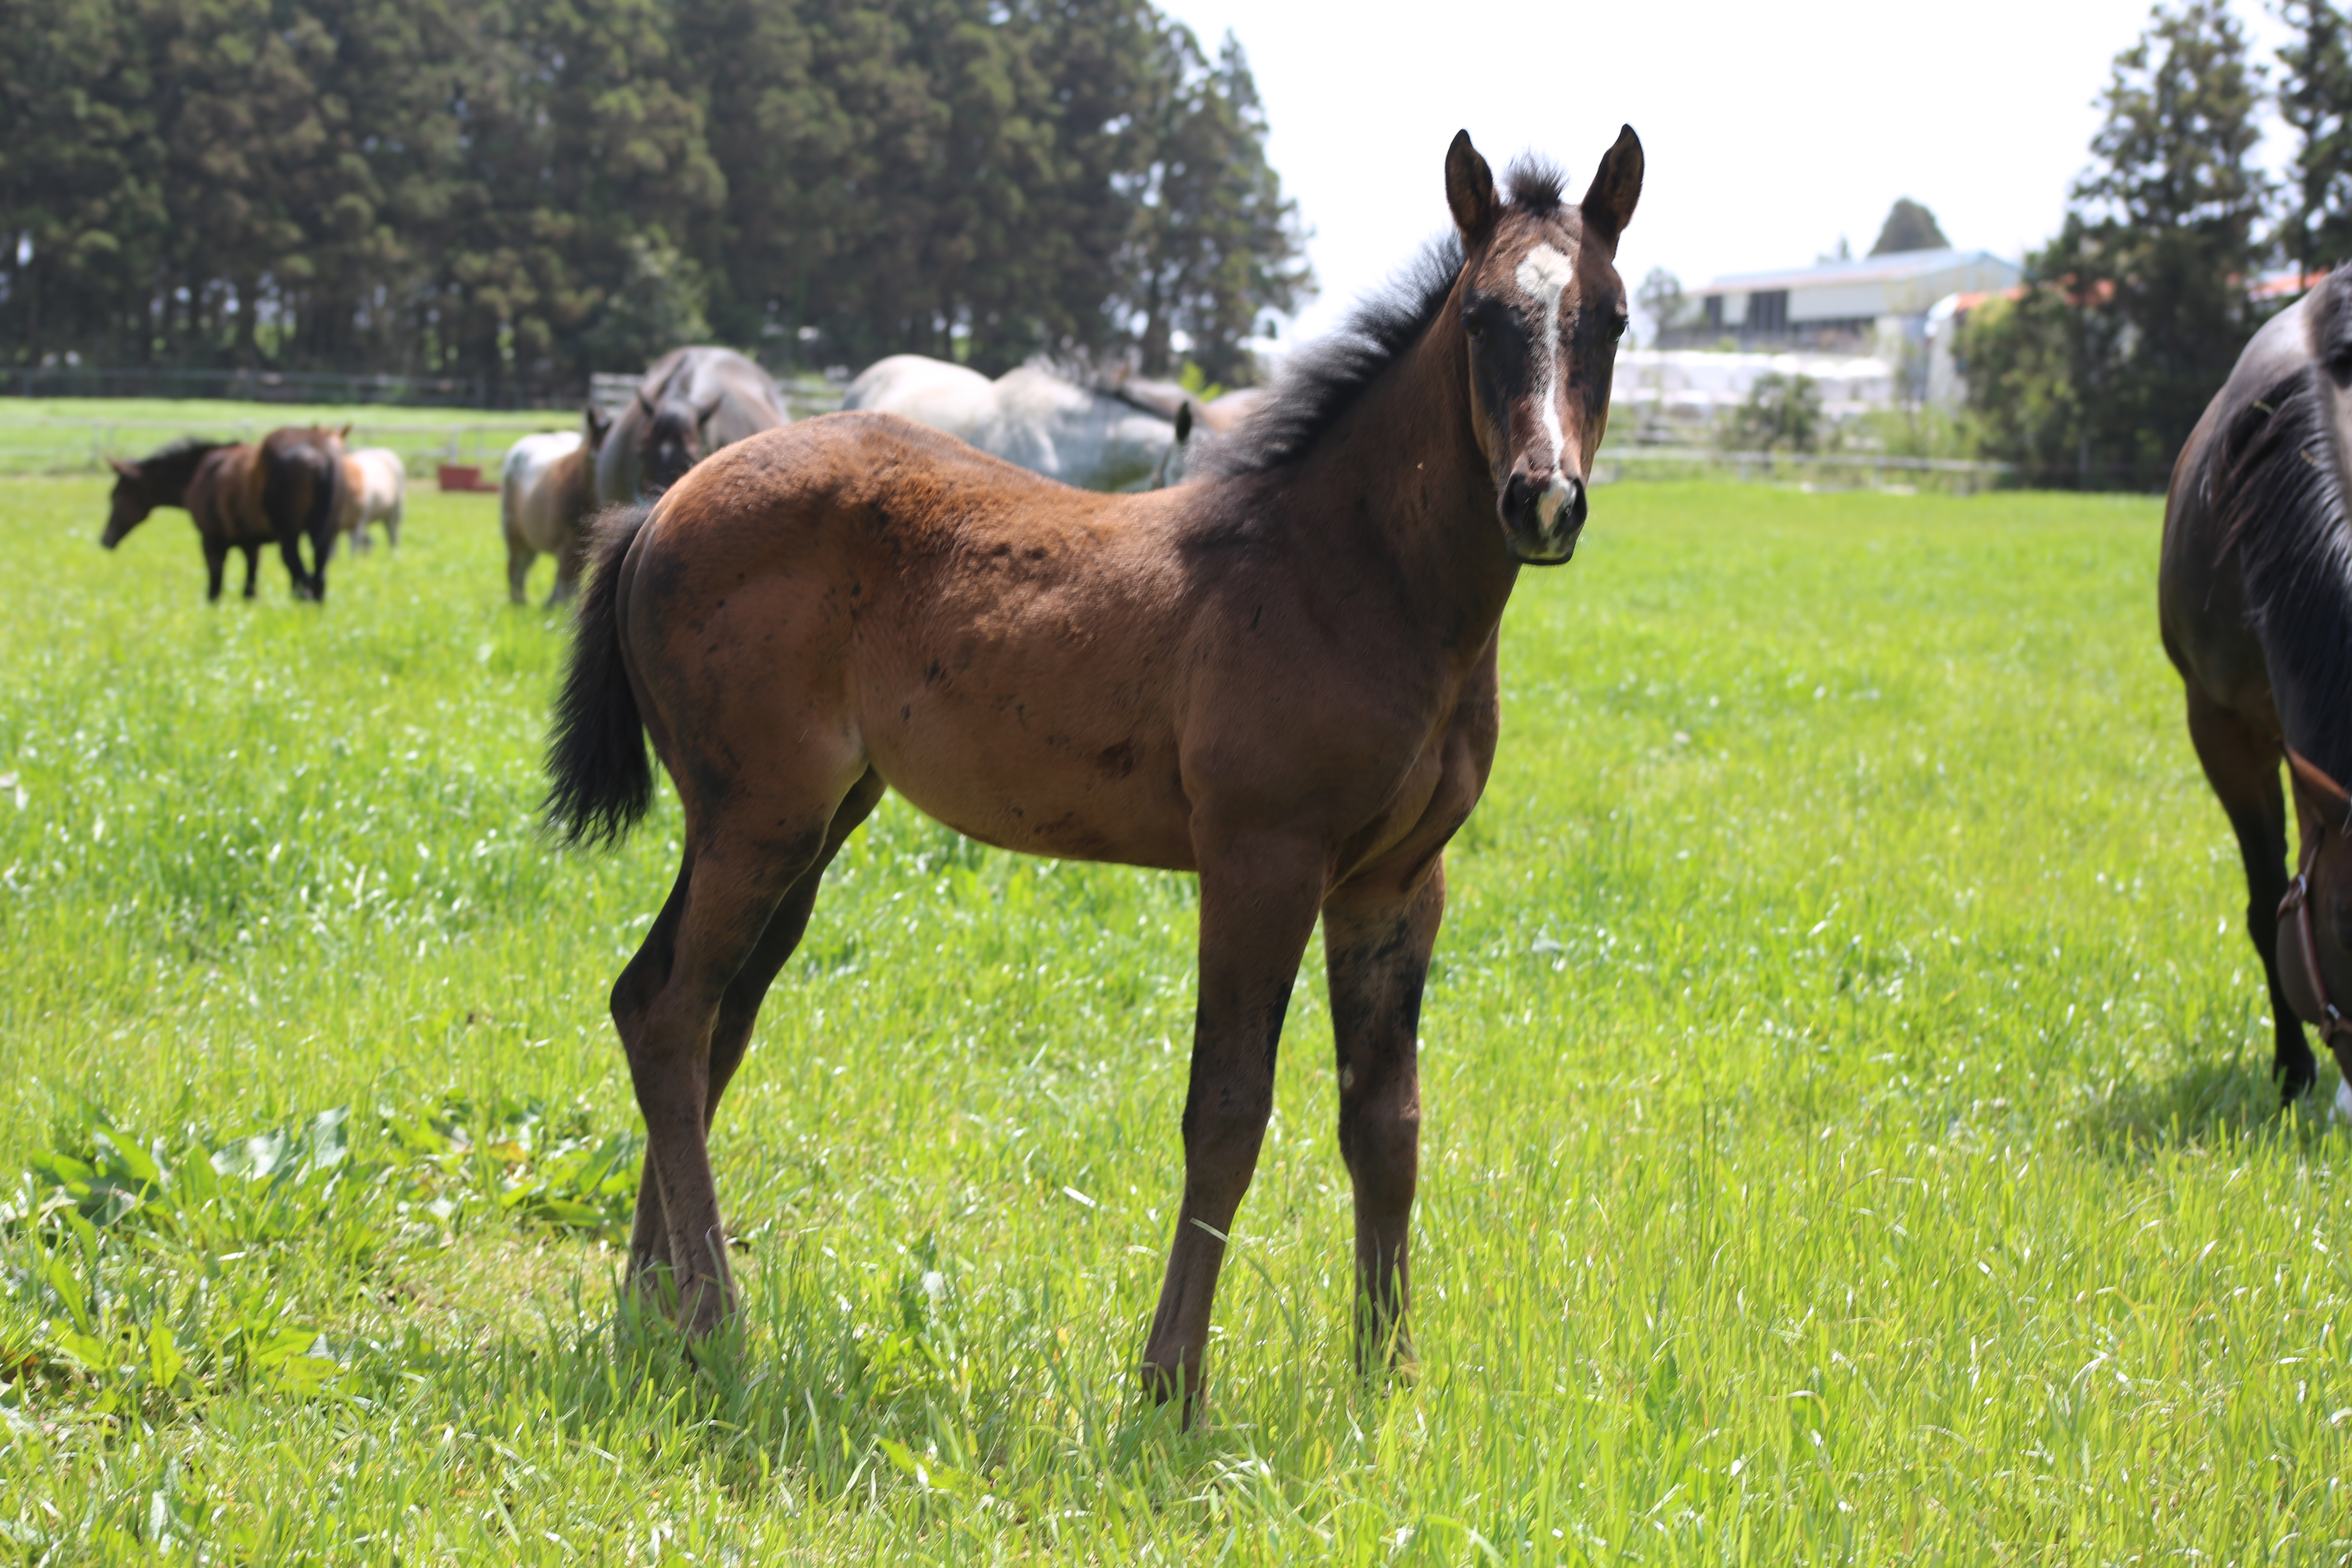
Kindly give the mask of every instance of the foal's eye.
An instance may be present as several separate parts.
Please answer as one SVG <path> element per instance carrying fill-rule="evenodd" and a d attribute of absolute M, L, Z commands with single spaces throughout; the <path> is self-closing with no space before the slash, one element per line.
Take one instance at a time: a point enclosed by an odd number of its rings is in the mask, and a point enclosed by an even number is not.
<path fill-rule="evenodd" d="M 1611 326 L 1611 335 L 1612 342 L 1621 341 L 1628 331 L 1630 324 L 1630 316 L 1622 311 L 1613 317 Z"/>

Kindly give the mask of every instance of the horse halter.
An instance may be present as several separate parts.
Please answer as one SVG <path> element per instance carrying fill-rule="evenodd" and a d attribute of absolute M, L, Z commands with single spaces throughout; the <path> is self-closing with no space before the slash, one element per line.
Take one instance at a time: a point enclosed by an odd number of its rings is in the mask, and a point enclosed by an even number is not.
<path fill-rule="evenodd" d="M 2352 1018 L 2346 1017 L 2330 996 L 2320 966 L 2315 920 L 2310 905 L 2310 886 L 2321 843 L 2329 828 L 2324 825 L 2306 835 L 2296 871 L 2278 908 L 2280 976 L 2282 987 L 2297 1015 L 2319 1031 L 2323 1043 L 2334 1049 L 2352 1051 Z M 2352 831 L 2352 821 L 2334 830 L 2340 832 Z"/>

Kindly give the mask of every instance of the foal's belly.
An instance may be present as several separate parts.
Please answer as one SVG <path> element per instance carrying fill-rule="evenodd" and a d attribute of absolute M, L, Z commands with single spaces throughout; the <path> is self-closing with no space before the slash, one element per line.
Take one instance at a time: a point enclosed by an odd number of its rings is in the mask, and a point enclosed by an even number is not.
<path fill-rule="evenodd" d="M 1177 773 L 1173 732 L 1152 735 L 1141 726 L 1074 722 L 1033 701 L 977 704 L 968 710 L 918 691 L 902 691 L 896 705 L 869 710 L 864 727 L 868 756 L 882 779 L 926 814 L 972 838 L 1003 848 L 1059 858 L 1094 860 L 1182 870 L 1194 869 L 1189 808 Z"/>

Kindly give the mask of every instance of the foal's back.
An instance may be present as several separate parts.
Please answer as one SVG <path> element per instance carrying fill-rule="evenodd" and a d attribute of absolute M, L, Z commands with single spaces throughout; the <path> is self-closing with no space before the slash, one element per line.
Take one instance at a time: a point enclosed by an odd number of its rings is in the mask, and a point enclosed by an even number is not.
<path fill-rule="evenodd" d="M 777 429 L 713 455 L 665 499 L 631 553 L 621 617 L 635 666 L 678 746 L 692 751 L 698 735 L 758 736 L 794 752 L 827 749 L 852 775 L 868 766 L 929 814 L 982 841 L 1035 853 L 1187 868 L 1192 854 L 1182 772 L 1192 717 L 1205 700 L 1230 705 L 1261 695 L 1216 691 L 1223 658 L 1254 633 L 1213 543 L 1212 488 L 1120 496 L 1081 490 L 1038 476 L 899 416 L 849 412 Z M 1262 645 L 1299 618 L 1277 607 L 1257 637 Z M 759 774 L 737 754 L 733 771 Z M 691 761 L 680 788 L 694 793 Z"/>

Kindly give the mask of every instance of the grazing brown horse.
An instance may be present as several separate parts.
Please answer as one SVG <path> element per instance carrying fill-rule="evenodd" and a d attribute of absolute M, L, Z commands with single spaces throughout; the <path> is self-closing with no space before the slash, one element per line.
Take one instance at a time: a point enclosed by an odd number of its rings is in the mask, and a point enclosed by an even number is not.
<path fill-rule="evenodd" d="M 675 887 L 611 998 L 649 1139 L 630 1258 L 641 1288 L 673 1281 L 687 1330 L 709 1330 L 734 1300 L 706 1134 L 772 979 L 803 934 L 824 867 L 888 786 L 972 838 L 1031 853 L 1198 872 L 1200 993 L 1182 1132 L 1186 1170 L 1171 1257 L 1142 1361 L 1152 1394 L 1196 1398 L 1218 1273 L 1270 1112 L 1276 1044 L 1302 952 L 1319 914 L 1326 934 L 1339 1091 L 1339 1142 L 1354 1184 L 1358 1357 L 1402 1354 L 1420 1120 L 1416 1018 L 1445 899 L 1442 850 L 1481 796 L 1497 737 L 1497 627 L 1521 565 L 1566 563 L 1578 542 L 1627 300 L 1612 258 L 1643 181 L 1641 144 L 1627 127 L 1578 205 L 1562 199 L 1559 174 L 1534 162 L 1513 169 L 1506 200 L 1465 132 L 1445 157 L 1445 193 L 1459 236 L 1320 349 L 1305 352 L 1274 400 L 1216 452 L 1217 470 L 1180 488 L 1116 496 L 1066 488 L 895 415 L 841 413 L 756 437 L 707 458 L 648 510 L 619 515 L 599 540 L 550 752 L 551 823 L 576 839 L 625 832 L 651 799 L 645 731 L 683 800 L 686 848 Z"/>
<path fill-rule="evenodd" d="M 208 572 L 208 601 L 218 601 L 229 552 L 240 549 L 246 556 L 245 597 L 254 597 L 259 552 L 275 542 L 286 563 L 296 599 L 323 600 L 326 566 L 335 537 L 343 475 L 342 431 L 287 426 L 272 432 L 258 444 L 219 443 L 192 438 L 172 444 L 142 460 L 113 460 L 118 476 L 101 543 L 110 551 L 160 505 L 187 509 L 200 534 Z M 315 565 L 306 569 L 299 546 L 307 536 Z"/>
<path fill-rule="evenodd" d="M 2248 928 L 2265 971 L 2275 1036 L 2273 1071 L 2288 1101 L 2314 1085 L 2315 1066 L 2297 1016 L 2317 1026 L 2339 1062 L 2338 1110 L 2352 1116 L 2352 813 L 2341 780 L 2352 779 L 2352 267 L 2343 268 L 2260 331 L 2204 415 L 2175 465 L 2159 566 L 2159 606 L 2164 646 L 2185 682 L 2188 728 L 2204 770 L 2235 831 L 2248 883 Z M 2299 824 L 2300 866 L 2293 879 L 2284 871 L 2286 816 L 2279 781 L 2283 755 Z"/>

